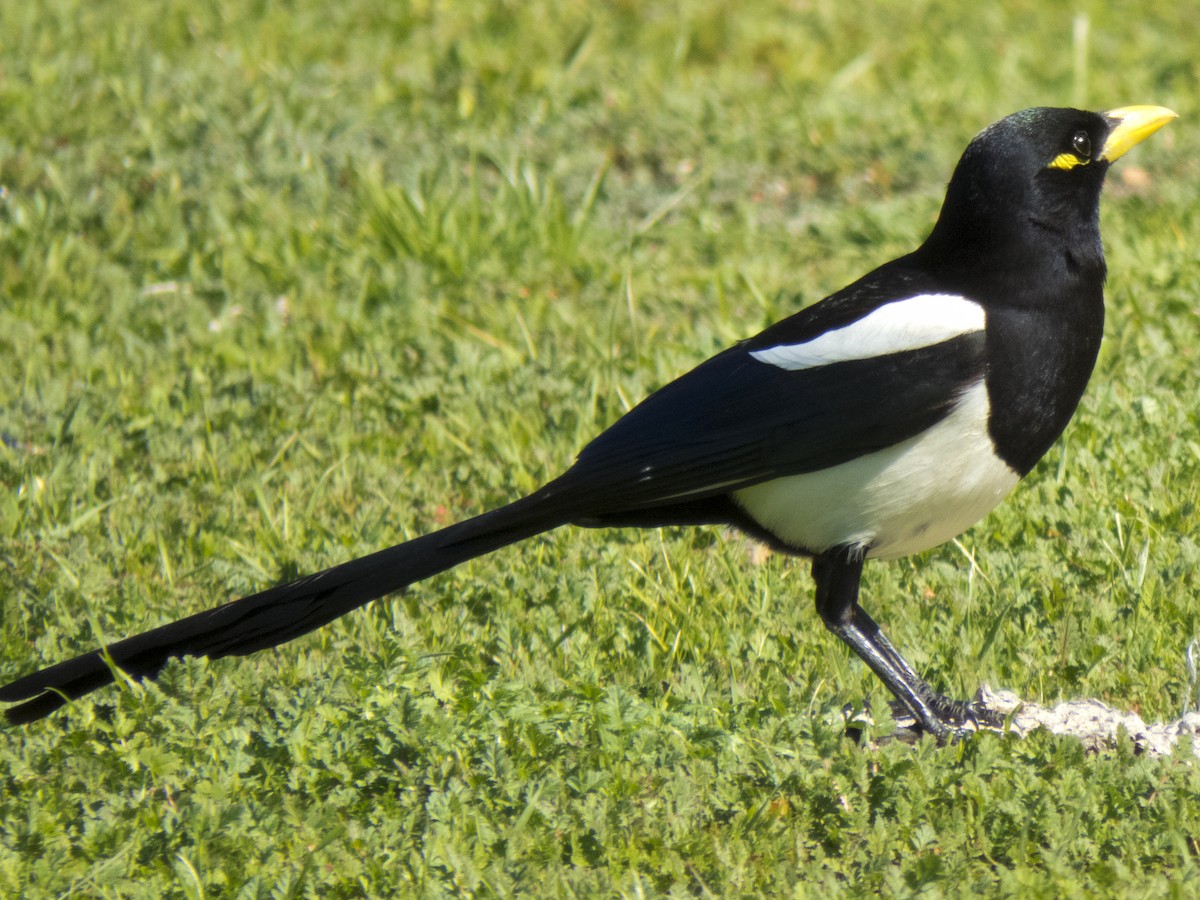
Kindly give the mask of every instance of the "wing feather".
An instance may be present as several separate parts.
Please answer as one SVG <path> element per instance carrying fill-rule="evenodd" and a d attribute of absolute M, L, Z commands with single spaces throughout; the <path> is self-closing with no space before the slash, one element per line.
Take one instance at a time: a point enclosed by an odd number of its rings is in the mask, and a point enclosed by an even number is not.
<path fill-rule="evenodd" d="M 792 371 L 754 359 L 745 345 L 733 347 L 651 395 L 582 450 L 574 466 L 561 477 L 559 486 L 577 493 L 588 510 L 597 514 L 650 508 L 684 499 L 703 499 L 782 476 L 801 474 L 836 465 L 910 438 L 944 418 L 964 391 L 984 378 L 985 370 L 985 338 L 978 330 L 924 348 Z"/>

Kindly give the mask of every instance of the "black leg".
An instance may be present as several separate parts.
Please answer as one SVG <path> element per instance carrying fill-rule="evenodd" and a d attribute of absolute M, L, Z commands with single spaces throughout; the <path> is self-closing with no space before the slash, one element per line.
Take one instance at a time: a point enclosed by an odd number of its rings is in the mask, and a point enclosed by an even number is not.
<path fill-rule="evenodd" d="M 878 625 L 858 603 L 859 586 L 864 559 L 861 550 L 838 548 L 813 559 L 817 610 L 828 629 L 852 649 L 883 682 L 924 731 L 943 741 L 981 725 L 998 726 L 996 722 L 982 720 L 969 704 L 951 700 L 939 694 L 917 674 L 886 637 Z"/>

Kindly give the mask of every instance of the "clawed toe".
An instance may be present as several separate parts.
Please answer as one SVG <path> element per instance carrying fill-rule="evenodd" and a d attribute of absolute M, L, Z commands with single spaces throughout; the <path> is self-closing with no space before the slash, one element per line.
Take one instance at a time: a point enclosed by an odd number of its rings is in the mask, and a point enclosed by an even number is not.
<path fill-rule="evenodd" d="M 911 742 L 925 734 L 931 735 L 941 743 L 956 742 L 973 733 L 980 731 L 1000 731 L 1003 727 L 1003 718 L 993 711 L 971 702 L 951 699 L 939 694 L 935 694 L 927 699 L 926 715 L 920 716 L 899 700 L 892 701 L 890 705 L 897 730 L 897 738 Z"/>

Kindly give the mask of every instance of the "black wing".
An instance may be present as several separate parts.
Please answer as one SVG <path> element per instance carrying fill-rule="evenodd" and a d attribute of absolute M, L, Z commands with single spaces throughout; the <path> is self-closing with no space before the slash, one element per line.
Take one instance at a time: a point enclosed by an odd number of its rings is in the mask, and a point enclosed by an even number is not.
<path fill-rule="evenodd" d="M 857 282 L 713 358 L 648 397 L 582 450 L 575 465 L 552 485 L 574 495 L 585 518 L 703 500 L 775 478 L 818 470 L 888 447 L 924 431 L 948 414 L 964 390 L 985 377 L 986 347 L 983 331 L 971 332 L 927 347 L 793 371 L 754 359 L 752 351 L 808 341 L 829 330 L 844 327 L 891 301 L 940 290 L 904 257 L 876 270 Z"/>
<path fill-rule="evenodd" d="M 963 391 L 984 376 L 985 342 L 981 331 L 916 350 L 791 372 L 754 359 L 745 345 L 732 348 L 651 395 L 583 449 L 573 467 L 560 478 L 559 485 L 577 495 L 587 512 L 599 515 L 704 499 L 779 477 L 826 468 L 887 447 L 923 432 L 948 414 Z"/>

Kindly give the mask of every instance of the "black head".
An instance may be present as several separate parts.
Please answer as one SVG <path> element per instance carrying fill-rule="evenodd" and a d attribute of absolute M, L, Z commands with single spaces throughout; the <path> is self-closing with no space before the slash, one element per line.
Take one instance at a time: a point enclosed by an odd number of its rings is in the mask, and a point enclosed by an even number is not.
<path fill-rule="evenodd" d="M 1085 265 L 1091 260 L 1102 273 L 1103 259 L 1099 233 L 1099 199 L 1105 174 L 1114 160 L 1176 116 L 1162 107 L 1135 106 L 1099 113 L 1063 108 L 1036 108 L 1019 111 L 989 126 L 972 141 L 963 154 L 950 181 L 938 223 L 922 251 L 935 260 L 969 260 L 976 269 L 990 261 L 1008 265 L 1044 250 L 1056 255 L 1068 251 Z"/>

